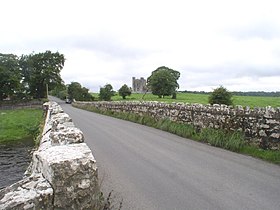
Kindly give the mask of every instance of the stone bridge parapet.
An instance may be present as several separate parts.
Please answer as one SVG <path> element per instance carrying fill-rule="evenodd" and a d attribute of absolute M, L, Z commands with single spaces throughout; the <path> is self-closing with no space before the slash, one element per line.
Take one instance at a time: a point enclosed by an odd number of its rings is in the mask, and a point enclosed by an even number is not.
<path fill-rule="evenodd" d="M 34 151 L 31 163 L 26 173 L 26 177 L 20 181 L 0 191 L 0 209 L 11 209 L 15 210 L 23 209 L 27 210 L 36 209 L 92 209 L 100 194 L 98 186 L 98 179 L 96 162 L 89 147 L 84 142 L 84 137 L 82 131 L 74 126 L 72 120 L 62 109 L 56 102 L 49 102 L 44 104 L 47 109 L 46 118 L 41 140 L 40 145 L 36 151 Z"/>

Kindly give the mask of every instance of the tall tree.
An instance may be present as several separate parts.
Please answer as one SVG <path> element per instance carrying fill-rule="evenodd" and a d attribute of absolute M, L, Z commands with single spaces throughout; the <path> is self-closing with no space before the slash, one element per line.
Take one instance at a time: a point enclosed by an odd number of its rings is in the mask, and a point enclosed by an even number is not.
<path fill-rule="evenodd" d="M 74 100 L 74 99 L 78 101 L 89 101 L 93 100 L 93 96 L 89 93 L 89 89 L 86 88 L 81 85 L 80 83 L 76 82 L 71 82 L 71 84 L 69 84 L 67 90 L 68 88 L 68 96 L 70 100 Z"/>
<path fill-rule="evenodd" d="M 79 100 L 80 96 L 80 94 L 82 87 L 80 83 L 76 82 L 72 82 L 68 85 L 67 86 L 68 94 L 68 98 L 71 100 L 76 99 L 74 100 Z"/>
<path fill-rule="evenodd" d="M 153 71 L 150 77 L 148 77 L 147 81 L 147 85 L 152 94 L 157 95 L 161 98 L 165 96 L 174 95 L 179 87 L 179 85 L 177 81 L 178 80 L 180 76 L 180 72 L 177 71 L 164 66 L 162 66 Z"/>
<path fill-rule="evenodd" d="M 61 85 L 62 81 L 60 73 L 64 65 L 65 60 L 64 55 L 57 52 L 53 54 L 51 51 L 47 51 L 43 53 L 23 55 L 20 60 L 20 65 L 23 76 L 23 81 L 25 85 L 29 90 L 30 94 L 35 98 L 41 98 L 46 97 L 46 84 L 51 91 L 56 85 Z"/>
<path fill-rule="evenodd" d="M 10 54 L 0 54 L 0 101 L 8 97 L 13 98 L 17 97 L 20 92 L 21 90 L 22 92 L 20 80 L 21 82 L 21 79 L 18 58 L 16 55 Z"/>
<path fill-rule="evenodd" d="M 56 96 L 57 97 L 63 100 L 66 99 L 67 95 L 68 95 L 67 91 L 67 87 L 64 83 L 64 81 L 61 85 L 57 85 L 54 89 L 50 91 L 50 95 Z"/>

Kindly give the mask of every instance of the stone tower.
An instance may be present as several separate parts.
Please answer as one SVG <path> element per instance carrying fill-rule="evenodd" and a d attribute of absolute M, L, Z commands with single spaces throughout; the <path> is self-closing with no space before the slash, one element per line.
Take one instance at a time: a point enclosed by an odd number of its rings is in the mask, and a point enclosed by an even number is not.
<path fill-rule="evenodd" d="M 132 77 L 132 89 L 134 93 L 145 93 L 147 89 L 146 82 L 146 80 L 142 77 L 139 79 L 134 78 L 136 77 Z"/>

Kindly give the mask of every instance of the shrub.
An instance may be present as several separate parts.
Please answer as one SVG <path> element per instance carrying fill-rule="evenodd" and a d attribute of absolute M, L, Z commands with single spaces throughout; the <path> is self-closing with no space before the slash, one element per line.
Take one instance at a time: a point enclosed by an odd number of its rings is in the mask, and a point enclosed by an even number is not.
<path fill-rule="evenodd" d="M 231 105 L 233 104 L 232 99 L 232 95 L 227 89 L 222 86 L 218 87 L 220 88 L 217 88 L 210 94 L 209 99 L 209 103 L 213 105 L 214 104 L 220 104 Z"/>
<path fill-rule="evenodd" d="M 112 96 L 114 96 L 114 93 L 113 88 L 111 84 L 106 84 L 104 87 L 100 88 L 100 91 L 99 96 L 100 100 L 109 101 L 110 101 Z"/>
<path fill-rule="evenodd" d="M 131 88 L 129 88 L 125 83 L 119 90 L 119 92 L 118 90 L 120 97 L 121 95 L 124 100 L 126 97 L 126 96 L 130 96 L 132 92 Z"/>

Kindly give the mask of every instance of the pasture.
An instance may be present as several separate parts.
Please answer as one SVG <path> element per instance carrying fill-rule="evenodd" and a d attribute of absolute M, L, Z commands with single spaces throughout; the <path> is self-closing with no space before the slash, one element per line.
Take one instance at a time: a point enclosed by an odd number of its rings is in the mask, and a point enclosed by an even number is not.
<path fill-rule="evenodd" d="M 23 109 L 21 110 L 0 110 L 0 144 L 20 143 L 21 142 L 25 140 L 29 141 L 36 137 L 39 131 L 39 126 L 43 119 L 43 111 L 39 109 Z"/>
<path fill-rule="evenodd" d="M 144 97 L 144 94 L 137 93 L 133 93 L 124 100 L 122 97 L 117 94 L 116 95 L 112 97 L 112 101 L 157 101 L 169 103 L 176 102 L 191 103 L 208 104 L 208 99 L 209 95 L 207 94 L 182 93 L 178 93 L 177 95 L 177 99 L 172 99 L 171 96 L 167 96 L 164 98 L 157 98 L 159 97 L 151 94 L 152 93 L 147 93 Z M 268 106 L 275 107 L 280 107 L 280 97 L 276 97 L 254 96 L 237 96 L 233 95 L 233 104 L 235 105 L 248 106 L 252 108 L 257 107 L 264 107 Z M 92 95 L 94 96 L 97 101 L 98 98 L 98 93 L 93 93 Z"/>

